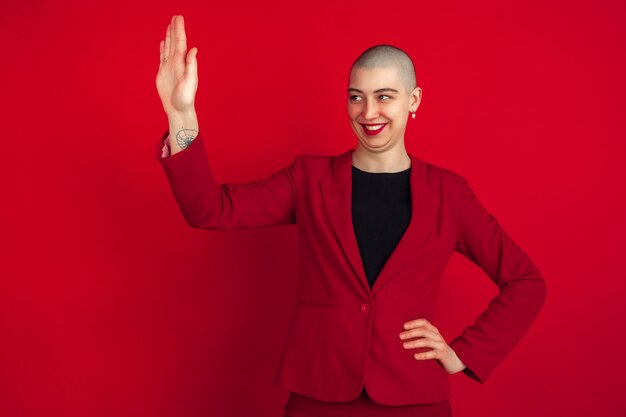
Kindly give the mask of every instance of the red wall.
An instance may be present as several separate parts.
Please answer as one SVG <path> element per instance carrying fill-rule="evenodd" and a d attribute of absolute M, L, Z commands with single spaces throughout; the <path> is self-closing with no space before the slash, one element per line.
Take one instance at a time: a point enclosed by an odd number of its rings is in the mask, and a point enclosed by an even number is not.
<path fill-rule="evenodd" d="M 368 46 L 387 42 L 406 50 L 413 58 L 424 99 L 405 136 L 406 149 L 422 158 L 468 177 L 480 199 L 537 264 L 548 282 L 549 297 L 533 328 L 484 386 L 461 374 L 451 375 L 454 416 L 623 416 L 626 412 L 624 401 L 625 344 L 624 213 L 626 2 L 605 0 L 581 2 L 460 2 L 433 7 L 436 2 L 373 2 L 324 3 L 186 2 L 74 2 L 30 1 L 4 5 L 0 18 L 3 142 L 0 162 L 3 189 L 0 297 L 0 416 L 280 416 L 288 393 L 271 384 L 294 300 L 297 251 L 294 226 L 224 233 L 191 229 L 184 221 L 153 151 L 167 124 L 155 87 L 160 41 L 173 14 L 185 15 L 189 47 L 198 46 L 199 84 L 196 107 L 209 146 L 209 158 L 220 182 L 250 181 L 285 167 L 296 153 L 337 154 L 357 144 L 347 119 L 345 91 L 351 62 Z M 445 275 L 437 326 L 446 340 L 450 341 L 484 309 L 496 288 L 479 268 L 456 253 Z"/>

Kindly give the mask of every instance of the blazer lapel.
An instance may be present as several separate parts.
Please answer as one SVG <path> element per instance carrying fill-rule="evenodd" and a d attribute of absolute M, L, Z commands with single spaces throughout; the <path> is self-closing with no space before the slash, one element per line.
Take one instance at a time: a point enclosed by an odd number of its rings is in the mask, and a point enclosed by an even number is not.
<path fill-rule="evenodd" d="M 440 203 L 439 194 L 427 181 L 426 165 L 422 160 L 409 153 L 411 161 L 410 186 L 411 190 L 411 220 L 400 241 L 386 262 L 375 282 L 371 292 L 375 293 L 394 276 L 417 251 L 424 242 L 435 223 Z M 331 175 L 321 178 L 319 181 L 325 204 L 333 227 L 346 256 L 363 285 L 370 291 L 355 235 L 352 220 L 351 194 L 352 190 L 352 154 L 353 148 L 333 158 Z"/>

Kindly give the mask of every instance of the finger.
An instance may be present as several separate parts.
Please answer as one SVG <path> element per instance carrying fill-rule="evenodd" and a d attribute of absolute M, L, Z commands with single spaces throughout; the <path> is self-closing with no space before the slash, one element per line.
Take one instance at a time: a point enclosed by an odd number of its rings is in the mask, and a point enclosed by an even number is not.
<path fill-rule="evenodd" d="M 426 319 L 424 318 L 423 318 L 415 320 L 404 323 L 403 327 L 406 329 L 409 329 L 424 326 L 438 333 L 438 329 L 433 325 Z"/>
<path fill-rule="evenodd" d="M 416 353 L 413 355 L 416 360 L 429 359 L 435 359 L 441 356 L 441 352 L 437 350 L 431 350 L 429 351 Z"/>
<path fill-rule="evenodd" d="M 173 56 L 175 52 L 175 45 L 174 47 L 175 40 L 174 25 L 178 15 L 174 15 L 171 22 L 169 26 L 170 46 L 169 48 L 168 57 L 173 57 Z"/>
<path fill-rule="evenodd" d="M 163 58 L 165 58 L 169 57 L 170 43 L 170 25 L 169 23 L 166 29 L 166 33 L 164 45 L 164 49 Z"/>
<path fill-rule="evenodd" d="M 186 36 L 184 28 L 184 20 L 182 14 L 176 18 L 173 25 L 174 37 L 175 40 L 174 45 L 175 49 L 175 53 L 180 53 L 185 54 L 187 51 L 186 40 Z"/>
<path fill-rule="evenodd" d="M 164 40 L 161 40 L 160 42 L 159 51 L 159 55 L 160 63 L 163 63 L 163 58 L 164 44 Z"/>
<path fill-rule="evenodd" d="M 189 52 L 187 55 L 186 60 L 186 65 L 185 72 L 187 76 L 192 76 L 197 78 L 197 58 L 196 60 L 197 52 L 197 48 L 193 47 Z"/>
<path fill-rule="evenodd" d="M 403 343 L 403 348 L 408 349 L 422 347 L 429 347 L 435 349 L 441 350 L 441 349 L 445 348 L 445 344 L 443 342 L 426 338 L 421 339 L 409 341 Z"/>
<path fill-rule="evenodd" d="M 426 328 L 435 333 L 439 333 L 438 329 L 433 325 L 430 322 L 426 321 L 424 325 L 422 327 Z"/>
<path fill-rule="evenodd" d="M 435 340 L 442 340 L 441 336 L 437 333 L 423 327 L 406 331 L 400 334 L 400 338 L 404 340 L 411 338 L 417 337 L 421 336 L 431 338 Z"/>
<path fill-rule="evenodd" d="M 425 318 L 422 318 L 413 320 L 404 323 L 403 326 L 406 329 L 408 329 L 423 325 L 428 322 Z"/>

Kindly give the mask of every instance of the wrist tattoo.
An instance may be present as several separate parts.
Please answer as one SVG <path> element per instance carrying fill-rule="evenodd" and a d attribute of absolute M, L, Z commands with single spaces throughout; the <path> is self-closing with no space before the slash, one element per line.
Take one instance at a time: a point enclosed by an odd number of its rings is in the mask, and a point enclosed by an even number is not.
<path fill-rule="evenodd" d="M 191 143 L 197 135 L 197 129 L 187 129 L 183 128 L 176 133 L 176 142 L 178 146 L 182 149 L 186 149 Z"/>

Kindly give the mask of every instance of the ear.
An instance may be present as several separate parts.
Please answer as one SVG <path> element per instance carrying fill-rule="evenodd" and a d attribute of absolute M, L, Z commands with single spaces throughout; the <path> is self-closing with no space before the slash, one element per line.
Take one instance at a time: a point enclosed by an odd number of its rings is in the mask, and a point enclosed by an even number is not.
<path fill-rule="evenodd" d="M 416 87 L 412 92 L 410 96 L 410 106 L 412 110 L 412 111 L 416 111 L 420 104 L 421 103 L 422 91 L 420 87 Z"/>

